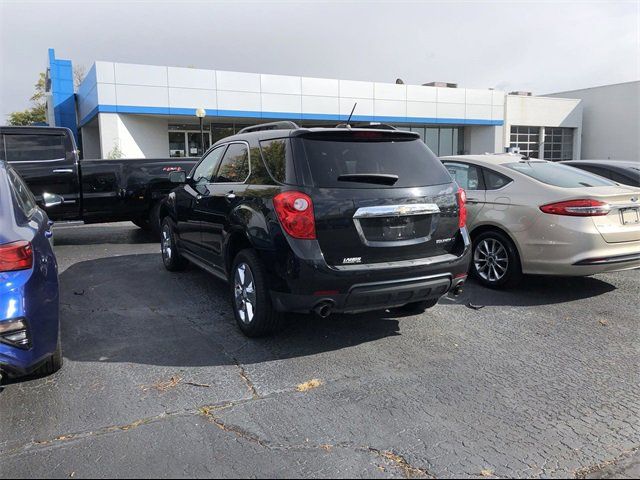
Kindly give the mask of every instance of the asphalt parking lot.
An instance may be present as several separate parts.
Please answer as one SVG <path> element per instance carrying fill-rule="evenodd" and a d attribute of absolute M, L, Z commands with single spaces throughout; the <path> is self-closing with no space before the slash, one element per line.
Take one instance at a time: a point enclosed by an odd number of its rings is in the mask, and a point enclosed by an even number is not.
<path fill-rule="evenodd" d="M 0 476 L 5 477 L 238 477 L 560 477 L 637 476 L 640 441 L 640 270 L 576 279 L 528 278 L 517 291 L 492 292 L 471 282 L 458 300 L 445 299 L 423 315 L 400 317 L 387 312 L 320 319 L 296 315 L 283 332 L 272 338 L 253 340 L 243 337 L 235 326 L 223 283 L 194 268 L 175 274 L 164 271 L 157 244 L 130 223 L 57 228 L 55 233 L 62 291 L 61 311 L 65 367 L 57 375 L 7 384 L 0 391 Z"/>

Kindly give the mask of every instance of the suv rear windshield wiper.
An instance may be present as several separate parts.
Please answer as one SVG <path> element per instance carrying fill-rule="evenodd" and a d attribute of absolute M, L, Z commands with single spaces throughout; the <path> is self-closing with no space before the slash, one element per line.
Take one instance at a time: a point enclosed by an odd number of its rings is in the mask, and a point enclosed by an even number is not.
<path fill-rule="evenodd" d="M 367 173 L 360 173 L 356 174 L 346 174 L 340 175 L 337 179 L 338 181 L 349 182 L 353 182 L 368 183 L 386 185 L 394 185 L 399 179 L 398 175 L 389 174 Z"/>

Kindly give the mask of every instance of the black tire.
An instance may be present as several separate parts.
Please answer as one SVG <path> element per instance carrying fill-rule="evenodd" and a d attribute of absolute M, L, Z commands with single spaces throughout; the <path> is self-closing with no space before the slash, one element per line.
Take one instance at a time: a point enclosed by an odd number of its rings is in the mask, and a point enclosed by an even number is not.
<path fill-rule="evenodd" d="M 410 303 L 403 306 L 397 309 L 404 313 L 420 314 L 433 307 L 439 302 L 439 298 L 433 298 L 435 299 L 430 299 L 422 301 Z"/>
<path fill-rule="evenodd" d="M 473 248 L 471 264 L 471 273 L 481 284 L 490 288 L 501 289 L 512 288 L 518 285 L 522 279 L 522 271 L 521 262 L 515 244 L 504 233 L 494 230 L 483 232 L 473 239 Z"/>
<path fill-rule="evenodd" d="M 148 230 L 156 237 L 160 237 L 162 226 L 162 220 L 160 217 L 161 201 L 159 201 L 150 209 L 146 222 L 148 226 Z"/>
<path fill-rule="evenodd" d="M 283 315 L 273 308 L 267 284 L 267 278 L 264 266 L 255 251 L 251 249 L 244 249 L 237 254 L 233 262 L 229 278 L 230 288 L 230 297 L 235 319 L 241 331 L 248 337 L 259 337 L 272 334 L 280 329 L 282 325 Z"/>
<path fill-rule="evenodd" d="M 177 246 L 175 235 L 175 224 L 170 217 L 164 217 L 162 224 L 162 228 L 160 242 L 163 261 L 165 268 L 169 271 L 177 271 L 184 270 L 188 264 L 187 260 L 182 257 Z"/>
<path fill-rule="evenodd" d="M 46 362 L 39 367 L 33 372 L 33 376 L 38 377 L 42 377 L 50 375 L 58 371 L 62 368 L 63 364 L 63 359 L 61 339 L 61 335 L 59 330 L 56 349 L 52 356 L 47 359 Z"/>
<path fill-rule="evenodd" d="M 148 219 L 135 219 L 131 221 L 136 225 L 136 226 L 145 231 L 149 231 L 150 227 Z"/>

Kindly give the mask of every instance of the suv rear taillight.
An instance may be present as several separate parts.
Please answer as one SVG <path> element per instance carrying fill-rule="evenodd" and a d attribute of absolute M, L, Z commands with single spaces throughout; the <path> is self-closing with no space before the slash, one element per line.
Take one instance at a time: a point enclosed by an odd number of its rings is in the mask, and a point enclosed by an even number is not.
<path fill-rule="evenodd" d="M 31 243 L 26 241 L 19 241 L 7 244 L 0 245 L 0 272 L 5 272 L 29 269 L 33 266 L 33 253 Z"/>
<path fill-rule="evenodd" d="M 275 210 L 282 226 L 288 235 L 294 238 L 301 239 L 316 239 L 315 221 L 312 201 L 310 197 L 304 193 L 293 191 L 288 191 L 276 195 L 273 200 Z"/>
<path fill-rule="evenodd" d="M 457 198 L 459 210 L 459 228 L 465 227 L 467 219 L 466 197 L 466 193 L 463 188 L 459 188 L 457 194 Z"/>
<path fill-rule="evenodd" d="M 589 199 L 578 199 L 574 200 L 559 202 L 540 206 L 540 210 L 545 213 L 558 215 L 569 216 L 589 217 L 594 216 L 605 216 L 610 212 L 611 206 L 605 202 Z"/>

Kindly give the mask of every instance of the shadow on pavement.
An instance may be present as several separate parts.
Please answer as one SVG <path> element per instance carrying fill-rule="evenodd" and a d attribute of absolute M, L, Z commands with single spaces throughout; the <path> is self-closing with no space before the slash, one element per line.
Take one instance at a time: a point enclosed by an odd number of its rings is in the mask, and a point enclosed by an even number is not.
<path fill-rule="evenodd" d="M 154 235 L 131 224 L 129 228 L 123 228 L 121 224 L 114 224 L 114 225 L 79 227 L 54 228 L 55 246 L 79 245 L 118 244 L 140 244 L 159 243 L 159 240 Z"/>
<path fill-rule="evenodd" d="M 61 314 L 64 357 L 75 361 L 132 363 L 167 366 L 210 366 L 240 363 L 258 363 L 273 360 L 305 356 L 341 349 L 399 334 L 399 324 L 395 316 L 387 312 L 352 315 L 335 315 L 323 320 L 310 315 L 292 315 L 281 332 L 271 337 L 258 339 L 247 339 L 237 329 L 227 297 L 227 284 L 193 267 L 178 273 L 166 272 L 158 253 L 105 258 L 77 263 L 61 274 Z"/>
<path fill-rule="evenodd" d="M 241 363 L 245 364 L 307 356 L 354 346 L 399 334 L 398 314 L 389 312 L 375 312 L 356 315 L 335 315 L 323 320 L 311 315 L 292 315 L 283 330 L 275 336 L 259 339 L 247 339 L 237 329 L 228 300 L 227 285 L 194 267 L 179 273 L 166 272 L 159 254 L 140 254 L 98 259 L 77 263 L 61 274 L 61 314 L 65 357 L 76 361 L 133 363 L 170 366 L 208 366 Z M 604 294 L 614 289 L 612 285 L 594 278 L 527 278 L 517 290 L 494 291 L 470 281 L 465 292 L 455 303 L 472 303 L 489 306 L 530 306 L 568 302 Z M 452 303 L 443 301 L 445 308 Z"/>
<path fill-rule="evenodd" d="M 515 288 L 507 290 L 497 290 L 486 288 L 471 278 L 465 286 L 465 294 L 459 298 L 458 303 L 470 303 L 488 306 L 533 306 L 558 304 L 596 297 L 615 290 L 615 286 L 594 277 L 560 277 L 538 276 L 525 276 L 520 284 Z"/>

